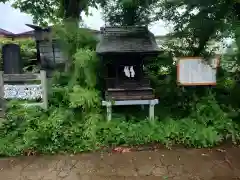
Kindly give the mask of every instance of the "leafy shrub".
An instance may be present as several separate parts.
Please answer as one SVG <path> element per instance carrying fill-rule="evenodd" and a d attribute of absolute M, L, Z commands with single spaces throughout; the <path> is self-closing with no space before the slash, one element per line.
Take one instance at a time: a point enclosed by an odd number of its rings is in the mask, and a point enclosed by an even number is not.
<path fill-rule="evenodd" d="M 74 152 L 90 151 L 96 150 L 104 146 L 131 145 L 147 144 L 155 142 L 170 146 L 174 144 L 182 144 L 193 147 L 209 147 L 220 144 L 227 136 L 220 130 L 213 125 L 206 126 L 193 119 L 184 119 L 178 120 L 170 119 L 166 119 L 162 121 L 155 121 L 153 122 L 145 120 L 138 122 L 130 121 L 114 120 L 110 122 L 103 121 L 102 116 L 98 113 L 89 113 L 87 117 L 76 116 L 71 110 L 67 110 L 64 108 L 57 108 L 52 111 L 49 118 L 47 114 L 42 115 L 41 118 L 33 118 L 23 121 L 16 126 L 12 121 L 8 121 L 8 125 L 10 128 L 1 135 L 0 144 L 0 151 L 1 155 L 19 155 L 29 149 L 35 150 L 41 153 Z M 231 128 L 232 132 L 229 131 L 227 135 L 230 135 L 239 139 L 239 134 Z M 4 127 L 8 127 L 6 123 Z M 11 144 L 7 142 L 11 140 Z"/>
<path fill-rule="evenodd" d="M 208 87 L 181 87 L 176 84 L 176 68 L 172 57 L 168 54 L 164 54 L 155 59 L 150 59 L 146 67 L 146 74 L 150 77 L 152 85 L 158 98 L 160 98 L 160 103 L 156 108 L 156 113 L 157 117 L 155 121 L 148 121 L 145 117 L 144 111 L 140 113 L 139 109 L 133 107 L 124 109 L 131 112 L 131 117 L 127 120 L 123 119 L 126 114 L 121 107 L 117 109 L 114 119 L 110 122 L 106 122 L 103 115 L 101 104 L 99 73 L 99 61 L 94 50 L 90 50 L 94 47 L 95 40 L 91 38 L 84 38 L 83 32 L 73 31 L 73 34 L 69 33 L 63 29 L 59 29 L 58 34 L 65 34 L 63 40 L 67 47 L 66 51 L 71 58 L 71 62 L 70 71 L 64 72 L 56 72 L 51 80 L 49 90 L 49 102 L 50 108 L 46 111 L 36 107 L 25 108 L 15 103 L 10 103 L 6 118 L 0 129 L 0 155 L 5 155 L 10 156 L 22 154 L 30 150 L 42 153 L 77 152 L 96 150 L 104 146 L 131 145 L 147 144 L 155 142 L 170 146 L 174 144 L 182 144 L 191 147 L 210 147 L 221 143 L 225 140 L 232 140 L 233 143 L 237 143 L 240 139 L 239 116 L 239 102 L 232 94 L 238 94 L 239 89 L 238 80 L 234 79 L 236 74 L 226 73 L 222 73 L 216 88 Z M 78 35 L 75 39 L 74 33 Z"/>
<path fill-rule="evenodd" d="M 52 80 L 52 86 L 50 89 L 50 107 L 47 112 L 37 107 L 24 108 L 16 104 L 9 104 L 9 110 L 6 117 L 6 120 L 1 127 L 0 132 L 0 154 L 9 156 L 22 154 L 26 151 L 33 150 L 41 153 L 78 152 L 96 150 L 103 146 L 132 145 L 146 144 L 154 142 L 164 144 L 168 146 L 175 144 L 182 144 L 193 147 L 208 147 L 216 145 L 227 139 L 231 139 L 235 143 L 239 141 L 240 137 L 239 125 L 230 119 L 228 114 L 220 106 L 212 89 L 207 89 L 203 92 L 198 92 L 198 89 L 187 90 L 179 89 L 177 94 L 180 111 L 185 109 L 187 113 L 183 116 L 175 116 L 170 114 L 175 104 L 171 104 L 167 102 L 168 96 L 164 97 L 165 101 L 161 102 L 166 108 L 170 108 L 169 113 L 163 118 L 153 121 L 145 120 L 144 116 L 127 121 L 123 120 L 124 115 L 118 114 L 119 119 L 114 119 L 110 122 L 106 122 L 102 114 L 100 93 L 97 88 L 97 74 L 98 62 L 94 51 L 79 49 L 74 57 L 73 70 L 71 73 L 56 73 Z M 192 97 L 188 97 L 188 101 L 181 102 L 184 96 L 187 96 L 187 91 Z M 173 92 L 170 88 L 166 93 Z M 159 81 L 155 81 L 157 86 Z M 160 91 L 164 92 L 164 88 Z"/>

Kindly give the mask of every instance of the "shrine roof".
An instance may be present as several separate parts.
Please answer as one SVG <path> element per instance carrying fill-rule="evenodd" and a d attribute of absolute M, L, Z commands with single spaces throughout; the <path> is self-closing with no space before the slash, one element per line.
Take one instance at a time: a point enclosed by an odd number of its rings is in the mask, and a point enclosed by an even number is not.
<path fill-rule="evenodd" d="M 147 27 L 143 26 L 144 27 L 135 27 L 129 26 L 127 27 L 102 27 L 101 29 L 101 33 L 100 40 L 97 46 L 96 51 L 98 54 L 113 53 L 125 53 L 129 52 L 142 53 L 156 53 L 160 51 L 156 42 L 154 35 L 149 31 Z"/>

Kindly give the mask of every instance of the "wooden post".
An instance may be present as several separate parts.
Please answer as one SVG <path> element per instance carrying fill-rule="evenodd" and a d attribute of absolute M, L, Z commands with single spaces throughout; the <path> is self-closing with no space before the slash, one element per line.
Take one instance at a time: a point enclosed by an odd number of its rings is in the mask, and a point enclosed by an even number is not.
<path fill-rule="evenodd" d="M 155 115 L 154 114 L 154 106 L 155 105 L 151 104 L 149 106 L 149 118 L 150 120 L 154 120 Z"/>
<path fill-rule="evenodd" d="M 3 117 L 5 113 L 5 106 L 4 91 L 4 84 L 3 75 L 3 71 L 0 71 L 0 101 L 1 99 L 0 104 L 1 105 L 0 109 L 1 107 L 0 112 L 0 117 Z"/>
<path fill-rule="evenodd" d="M 110 121 L 111 121 L 112 117 L 112 106 L 111 102 L 108 102 L 107 107 L 106 105 L 107 109 L 107 120 Z"/>
<path fill-rule="evenodd" d="M 48 108 L 48 93 L 47 88 L 48 88 L 47 84 L 46 71 L 42 70 L 40 72 L 41 82 L 42 90 L 42 94 L 43 108 L 46 109 Z"/>

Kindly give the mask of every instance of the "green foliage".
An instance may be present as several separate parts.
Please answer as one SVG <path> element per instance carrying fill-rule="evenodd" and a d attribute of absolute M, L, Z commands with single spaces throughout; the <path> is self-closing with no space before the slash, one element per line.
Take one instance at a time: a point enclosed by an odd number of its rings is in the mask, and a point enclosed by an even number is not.
<path fill-rule="evenodd" d="M 100 1 L 100 4 L 103 9 L 103 16 L 106 22 L 107 23 L 113 26 L 116 25 L 124 26 L 141 25 L 147 25 L 153 21 L 152 17 L 152 13 L 156 4 L 158 1 L 154 0 L 152 1 L 144 0 L 140 1 L 130 0 L 116 0 L 118 1 L 110 0 L 103 0 L 105 1 Z"/>
<path fill-rule="evenodd" d="M 174 144 L 181 144 L 191 147 L 210 147 L 221 143 L 227 140 L 238 143 L 240 139 L 239 119 L 240 115 L 239 82 L 240 77 L 239 68 L 239 41 L 238 14 L 235 1 L 230 2 L 217 0 L 205 1 L 147 1 L 125 1 L 95 1 L 103 7 L 106 14 L 105 18 L 109 24 L 118 25 L 145 25 L 152 21 L 151 11 L 159 5 L 160 13 L 155 14 L 154 18 L 161 18 L 173 23 L 175 39 L 163 44 L 165 52 L 156 59 L 150 59 L 146 65 L 146 73 L 150 79 L 156 95 L 160 100 L 160 104 L 156 106 L 156 121 L 150 121 L 146 119 L 146 112 L 133 107 L 127 109 L 132 115 L 125 121 L 126 112 L 117 106 L 112 122 L 106 122 L 102 112 L 99 73 L 100 64 L 95 52 L 96 40 L 83 29 L 79 30 L 76 20 L 69 22 L 64 20 L 64 26 L 56 27 L 56 35 L 62 48 L 69 60 L 69 66 L 66 72 L 57 72 L 52 79 L 49 95 L 50 109 L 46 111 L 35 107 L 25 108 L 18 105 L 11 105 L 7 113 L 6 120 L 0 128 L 0 155 L 18 155 L 30 150 L 47 153 L 92 151 L 106 146 L 147 144 L 155 142 L 170 146 Z M 205 55 L 211 53 L 216 47 L 208 47 L 209 39 L 219 40 L 225 36 L 230 37 L 234 35 L 236 45 L 222 57 L 222 65 L 217 74 L 218 83 L 216 87 L 183 87 L 176 84 L 177 75 L 174 56 Z M 26 12 L 33 7 L 37 7 L 37 12 L 29 11 L 38 19 L 40 14 L 45 19 L 51 10 L 50 18 L 56 15 L 52 5 L 55 1 L 49 1 L 49 8 L 43 10 L 44 4 L 31 2 L 27 7 L 25 2 L 17 1 L 18 7 Z M 69 0 L 65 6 L 62 2 L 57 2 L 54 7 L 61 11 L 60 19 L 69 18 L 75 18 L 80 11 L 66 12 L 70 10 L 84 10 L 91 1 L 83 1 L 81 5 L 68 9 L 73 1 Z M 186 10 L 182 13 L 178 10 L 182 7 Z"/>
<path fill-rule="evenodd" d="M 191 49 L 193 56 L 198 56 L 204 52 L 207 44 L 211 40 L 217 40 L 218 42 L 224 38 L 230 38 L 237 39 L 237 34 L 239 23 L 239 17 L 240 13 L 239 9 L 240 5 L 238 1 L 218 0 L 212 0 L 208 1 L 204 0 L 197 0 L 193 1 L 189 0 L 174 0 L 170 1 L 160 1 L 157 7 L 156 19 L 161 19 L 173 25 L 173 33 L 176 37 L 187 40 L 188 45 L 187 49 Z"/>
<path fill-rule="evenodd" d="M 51 153 L 65 151 L 81 151 L 93 149 L 95 145 L 95 140 L 96 122 L 102 119 L 102 116 L 100 112 L 100 100 L 99 93 L 95 88 L 96 80 L 91 81 L 92 80 L 88 78 L 87 82 L 81 83 L 78 78 L 86 78 L 88 75 L 83 67 L 89 67 L 87 72 L 94 75 L 96 64 L 96 57 L 92 51 L 80 49 L 75 56 L 75 65 L 79 67 L 74 68 L 74 72 L 68 74 L 56 73 L 50 93 L 50 108 L 46 112 L 36 107 L 25 108 L 17 104 L 9 105 L 9 106 L 6 118 L 0 130 L 0 155 L 13 155 L 22 154 L 26 151 L 31 150 L 38 151 L 44 153 Z M 8 146 L 9 139 L 15 146 Z M 65 83 L 61 81 L 63 76 L 67 79 Z M 81 58 L 81 64 L 79 62 Z"/>
<path fill-rule="evenodd" d="M 92 108 L 96 108 L 97 105 L 97 108 L 100 104 L 99 99 L 99 95 L 97 91 L 93 89 L 92 90 L 90 89 L 83 88 L 80 86 L 74 86 L 73 88 L 73 92 L 72 92 L 69 94 L 70 106 L 71 107 L 73 108 L 82 107 L 83 110 L 86 110 Z"/>
<path fill-rule="evenodd" d="M 74 68 L 75 66 L 73 80 L 72 84 L 73 83 L 79 82 L 77 83 L 80 84 L 84 87 L 94 88 L 97 84 L 97 80 L 98 74 L 96 73 L 98 68 L 98 58 L 96 57 L 96 53 L 93 51 L 81 49 L 74 55 Z"/>
<path fill-rule="evenodd" d="M 190 118 L 177 119 L 167 118 L 163 120 L 150 121 L 142 119 L 141 121 L 126 121 L 114 119 L 113 121 L 109 122 L 104 121 L 100 113 L 95 111 L 87 114 L 86 116 L 79 116 L 70 109 L 63 108 L 63 107 L 51 109 L 51 113 L 45 112 L 37 108 L 30 108 L 24 109 L 17 106 L 9 112 L 7 120 L 1 128 L 0 149 L 1 155 L 16 155 L 21 154 L 27 150 L 30 149 L 43 153 L 72 152 L 90 151 L 98 149 L 105 146 L 128 145 L 136 145 L 152 143 L 161 143 L 170 146 L 174 144 L 182 144 L 193 147 L 209 147 L 220 144 L 225 139 L 231 138 L 234 142 L 238 142 L 240 137 L 239 130 L 239 126 L 226 117 L 224 112 L 216 105 L 216 101 L 210 97 L 201 99 L 193 108 L 194 110 Z M 206 101 L 213 106 L 205 106 Z M 206 112 L 207 118 L 202 115 Z M 218 113 L 217 119 L 214 113 Z"/>
<path fill-rule="evenodd" d="M 230 140 L 234 143 L 238 143 L 240 139 L 239 114 L 239 105 L 233 103 L 236 98 L 229 96 L 235 89 L 239 91 L 235 86 L 235 81 L 229 73 L 220 76 L 219 83 L 215 89 L 204 87 L 180 87 L 176 85 L 176 67 L 172 64 L 173 58 L 167 53 L 160 56 L 156 59 L 149 59 L 149 63 L 146 67 L 146 72 L 149 76 L 156 91 L 157 96 L 161 99 L 160 103 L 157 107 L 156 113 L 157 117 L 155 121 L 150 121 L 145 119 L 146 115 L 143 110 L 141 113 L 133 107 L 126 109 L 132 113 L 130 117 L 126 122 L 125 117 L 126 113 L 118 109 L 118 114 L 114 114 L 114 119 L 110 122 L 106 122 L 101 107 L 101 98 L 98 83 L 99 61 L 94 51 L 77 46 L 76 52 L 73 56 L 72 68 L 70 72 L 56 72 L 51 82 L 52 85 L 49 94 L 49 99 L 50 109 L 46 111 L 36 107 L 24 108 L 17 104 L 9 104 L 9 106 L 6 118 L 0 129 L 0 155 L 7 156 L 19 155 L 29 151 L 36 151 L 40 153 L 78 152 L 98 150 L 102 147 L 108 146 L 127 145 L 135 145 L 153 143 L 159 143 L 169 146 L 176 144 L 181 144 L 191 147 L 209 147 L 220 144 L 226 140 Z"/>
<path fill-rule="evenodd" d="M 89 6 L 94 7 L 96 7 L 96 2 L 91 0 L 59 0 L 45 0 L 41 1 L 35 0 L 30 1 L 22 0 L 16 0 L 12 1 L 8 0 L 0 0 L 0 2 L 4 2 L 3 3 L 7 2 L 11 3 L 14 8 L 18 9 L 22 12 L 29 14 L 33 17 L 33 21 L 35 24 L 48 25 L 48 23 L 53 23 L 60 22 L 64 19 L 70 19 L 68 18 L 79 20 L 81 12 L 84 11 L 88 14 L 88 10 Z"/>
<path fill-rule="evenodd" d="M 53 29 L 54 38 L 57 39 L 57 43 L 59 44 L 61 50 L 65 56 L 67 60 L 65 64 L 65 71 L 69 71 L 72 67 L 73 59 L 75 58 L 74 55 L 77 51 L 77 50 L 82 48 L 84 49 L 88 49 L 92 50 L 96 48 L 97 40 L 96 36 L 88 29 L 84 28 L 79 28 L 79 25 L 74 21 L 67 21 L 62 25 L 56 25 Z"/>
<path fill-rule="evenodd" d="M 63 24 L 65 25 L 56 25 L 53 29 L 55 38 L 57 39 L 61 49 L 62 50 L 66 53 L 71 53 L 69 54 L 73 55 L 75 54 L 77 49 L 84 48 L 95 49 L 97 41 L 95 36 L 94 38 L 93 36 L 89 30 L 90 29 L 83 28 L 79 28 L 77 24 L 73 21 L 68 21 Z"/>

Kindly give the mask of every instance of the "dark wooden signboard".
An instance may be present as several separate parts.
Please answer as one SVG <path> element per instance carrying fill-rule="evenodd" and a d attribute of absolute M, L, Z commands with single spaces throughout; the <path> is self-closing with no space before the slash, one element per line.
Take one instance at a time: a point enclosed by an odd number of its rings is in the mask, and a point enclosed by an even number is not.
<path fill-rule="evenodd" d="M 20 49 L 19 45 L 15 44 L 5 44 L 2 48 L 3 66 L 3 70 L 5 74 L 21 74 L 23 71 L 23 64 L 20 53 Z"/>

